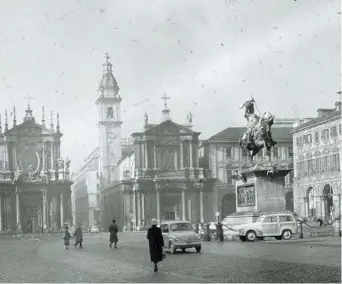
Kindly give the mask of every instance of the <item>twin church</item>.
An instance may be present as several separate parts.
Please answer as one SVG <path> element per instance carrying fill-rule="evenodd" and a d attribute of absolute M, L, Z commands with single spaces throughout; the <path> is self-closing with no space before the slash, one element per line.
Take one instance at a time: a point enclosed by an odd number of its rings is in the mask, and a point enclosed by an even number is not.
<path fill-rule="evenodd" d="M 181 124 L 172 120 L 167 95 L 161 97 L 163 104 L 159 121 L 150 122 L 146 113 L 140 127 L 128 138 L 122 138 L 122 128 L 124 124 L 121 117 L 121 105 L 122 101 L 118 84 L 113 74 L 112 65 L 107 54 L 103 67 L 103 73 L 99 85 L 97 98 L 99 146 L 85 159 L 84 163 L 73 175 L 72 197 L 73 207 L 73 219 L 79 221 L 86 227 L 97 225 L 105 230 L 114 218 L 121 229 L 129 229 L 138 230 L 148 225 L 153 218 L 160 220 L 181 219 L 196 223 L 215 219 L 218 213 L 223 217 L 235 212 L 241 198 L 236 196 L 236 191 L 232 177 L 233 173 L 246 159 L 239 146 L 239 136 L 245 131 L 245 127 L 230 127 L 204 141 L 199 140 L 200 133 L 192 127 L 192 114 L 188 113 L 186 124 Z M 274 130 L 279 146 L 272 152 L 272 158 L 277 159 L 277 163 L 289 162 L 292 145 L 292 135 L 288 132 L 292 127 L 293 120 L 275 122 Z M 292 188 L 290 180 L 289 185 L 289 199 L 291 199 Z M 251 203 L 255 203 L 254 198 Z"/>

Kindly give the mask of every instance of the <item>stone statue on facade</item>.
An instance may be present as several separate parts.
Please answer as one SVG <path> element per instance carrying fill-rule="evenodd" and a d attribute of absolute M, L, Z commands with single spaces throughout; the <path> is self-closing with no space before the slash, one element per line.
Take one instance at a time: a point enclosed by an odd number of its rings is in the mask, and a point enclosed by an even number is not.
<path fill-rule="evenodd" d="M 33 179 L 34 170 L 32 165 L 29 165 L 26 170 L 26 172 L 30 181 L 31 180 Z"/>
<path fill-rule="evenodd" d="M 18 166 L 17 166 L 15 171 L 14 174 L 14 182 L 20 181 L 19 180 L 22 174 L 22 172 Z"/>
<path fill-rule="evenodd" d="M 44 169 L 43 168 L 39 175 L 39 177 L 42 181 L 47 182 L 48 180 L 48 178 L 47 171 Z"/>
<path fill-rule="evenodd" d="M 191 111 L 187 114 L 187 120 L 189 124 L 192 124 L 193 115 Z"/>
<path fill-rule="evenodd" d="M 256 155 L 264 148 L 268 157 L 269 163 L 271 163 L 271 153 L 270 149 L 277 143 L 272 139 L 271 126 L 273 125 L 274 117 L 270 112 L 265 112 L 261 117 L 255 114 L 254 107 L 255 101 L 252 96 L 252 99 L 244 103 L 244 105 L 240 109 L 245 106 L 245 113 L 244 115 L 247 120 L 247 128 L 246 132 L 241 135 L 240 140 L 240 146 L 244 152 L 246 152 L 251 161 L 253 161 L 253 157 Z"/>
<path fill-rule="evenodd" d="M 64 170 L 64 160 L 61 158 L 59 158 L 58 161 L 58 170 Z"/>
<path fill-rule="evenodd" d="M 144 123 L 145 125 L 148 124 L 148 115 L 145 111 L 144 116 Z"/>
<path fill-rule="evenodd" d="M 71 162 L 69 158 L 67 156 L 65 163 L 65 172 L 69 172 L 70 170 L 70 162 Z"/>

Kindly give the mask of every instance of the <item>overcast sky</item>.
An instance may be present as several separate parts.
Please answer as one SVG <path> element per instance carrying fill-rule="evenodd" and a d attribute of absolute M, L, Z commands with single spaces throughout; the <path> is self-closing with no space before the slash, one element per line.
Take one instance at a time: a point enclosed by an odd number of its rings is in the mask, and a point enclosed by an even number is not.
<path fill-rule="evenodd" d="M 144 111 L 148 112 L 151 124 L 160 122 L 163 101 L 159 98 L 165 93 L 171 97 L 169 104 L 174 122 L 184 123 L 188 110 L 194 111 L 194 130 L 202 132 L 201 139 L 207 138 L 229 126 L 245 125 L 241 105 L 252 95 L 257 99 L 259 111 L 270 111 L 278 117 L 295 117 L 295 109 L 298 117 L 311 117 L 316 115 L 316 109 L 320 107 L 332 107 L 338 97 L 335 93 L 340 87 L 341 49 L 340 0 L 205 0 L 171 0 L 167 1 L 139 0 L 78 0 L 43 1 L 39 0 L 0 0 L 0 95 L 2 116 L 5 108 L 11 109 L 14 102 L 17 107 L 17 119 L 22 121 L 26 102 L 24 98 L 28 93 L 35 98 L 31 104 L 37 121 L 41 120 L 41 105 L 45 106 L 47 117 L 50 110 L 60 113 L 61 129 L 64 134 L 62 150 L 62 156 L 71 158 L 74 167 L 79 165 L 98 143 L 97 118 L 95 103 L 105 53 L 109 52 L 122 97 L 123 123 L 123 136 L 129 136 L 133 132 L 142 130 Z"/>

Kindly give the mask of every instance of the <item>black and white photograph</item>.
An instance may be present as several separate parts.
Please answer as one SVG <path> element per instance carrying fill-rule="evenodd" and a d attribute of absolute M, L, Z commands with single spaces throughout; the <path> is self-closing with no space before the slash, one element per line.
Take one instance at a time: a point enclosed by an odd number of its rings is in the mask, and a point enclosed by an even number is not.
<path fill-rule="evenodd" d="M 341 283 L 342 144 L 341 29 L 342 8 L 339 0 L 0 0 L 0 283 Z"/>

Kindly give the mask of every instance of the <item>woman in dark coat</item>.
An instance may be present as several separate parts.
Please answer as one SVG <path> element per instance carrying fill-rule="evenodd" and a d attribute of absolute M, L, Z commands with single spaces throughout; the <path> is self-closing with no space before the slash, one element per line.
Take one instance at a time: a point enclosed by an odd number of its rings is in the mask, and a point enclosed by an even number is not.
<path fill-rule="evenodd" d="M 109 229 L 110 237 L 109 243 L 110 242 L 109 246 L 112 248 L 112 244 L 114 243 L 114 248 L 117 248 L 118 237 L 117 235 L 118 231 L 118 227 L 116 223 L 116 220 L 111 221 L 114 222 L 110 225 Z"/>
<path fill-rule="evenodd" d="M 70 244 L 70 240 L 72 237 L 70 233 L 67 225 L 65 225 L 64 230 L 64 234 L 63 238 L 66 251 L 67 250 L 68 250 Z"/>
<path fill-rule="evenodd" d="M 154 218 L 151 223 L 152 227 L 148 229 L 147 238 L 149 242 L 149 247 L 151 262 L 155 263 L 154 264 L 154 271 L 157 272 L 158 270 L 158 265 L 157 267 L 158 262 L 162 261 L 163 259 L 163 250 L 164 242 L 162 234 L 161 229 L 157 227 L 157 222 Z"/>

